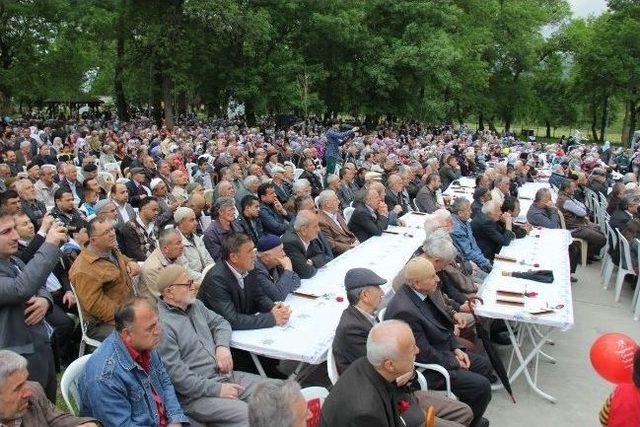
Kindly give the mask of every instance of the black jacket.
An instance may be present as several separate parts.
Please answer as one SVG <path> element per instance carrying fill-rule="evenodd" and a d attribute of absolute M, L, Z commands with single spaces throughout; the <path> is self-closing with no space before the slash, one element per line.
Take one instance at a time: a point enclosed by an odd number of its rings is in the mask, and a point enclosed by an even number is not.
<path fill-rule="evenodd" d="M 311 193 L 312 197 L 317 197 L 323 189 L 322 184 L 318 176 L 314 173 L 310 173 L 306 171 L 303 171 L 298 179 L 304 179 L 308 180 L 311 185 Z"/>
<path fill-rule="evenodd" d="M 284 251 L 291 260 L 293 269 L 302 279 L 310 278 L 316 274 L 318 268 L 323 266 L 333 259 L 333 255 L 328 244 L 320 234 L 317 238 L 311 241 L 306 251 L 302 242 L 294 230 L 290 227 L 282 237 Z M 313 264 L 308 264 L 306 260 L 311 260 Z"/>
<path fill-rule="evenodd" d="M 320 427 L 361 427 L 365 426 L 378 427 L 394 427 L 403 425 L 398 412 L 398 400 L 395 387 L 379 374 L 375 370 L 364 356 L 354 362 L 339 379 L 332 389 L 330 394 L 323 404 L 320 423 Z"/>
<path fill-rule="evenodd" d="M 235 277 L 225 261 L 220 260 L 208 271 L 203 280 L 197 296 L 207 307 L 224 317 L 230 323 L 233 330 L 244 330 L 266 328 L 275 326 L 275 318 L 270 312 L 273 307 L 274 302 L 266 296 L 257 283 L 255 270 L 250 272 L 244 279 L 244 289 L 240 287 Z"/>
<path fill-rule="evenodd" d="M 389 319 L 397 319 L 402 320 L 409 324 L 416 340 L 416 344 L 420 351 L 415 360 L 422 363 L 433 363 L 438 364 L 449 370 L 455 370 L 459 368 L 459 364 L 453 352 L 456 348 L 461 348 L 453 333 L 454 327 L 451 319 L 445 309 L 438 304 L 431 296 L 427 297 L 426 302 L 422 301 L 412 288 L 405 284 L 399 288 L 389 303 L 385 317 Z"/>
<path fill-rule="evenodd" d="M 618 229 L 622 231 L 630 220 L 631 220 L 632 216 L 625 211 L 620 209 L 616 209 L 611 215 L 609 223 L 613 229 Z"/>
<path fill-rule="evenodd" d="M 336 365 L 338 373 L 343 373 L 354 361 L 366 354 L 366 343 L 369 332 L 374 325 L 354 306 L 350 304 L 343 312 L 336 330 L 332 346 Z"/>
<path fill-rule="evenodd" d="M 363 242 L 374 236 L 380 236 L 384 230 L 388 227 L 388 217 L 382 216 L 376 213 L 372 213 L 366 205 L 362 203 L 358 203 L 352 215 L 348 224 L 349 230 L 357 237 L 358 241 Z"/>
<path fill-rule="evenodd" d="M 500 228 L 498 224 L 489 218 L 483 213 L 481 213 L 472 219 L 471 225 L 472 231 L 477 243 L 483 254 L 488 260 L 493 261 L 495 255 L 501 250 L 502 246 L 507 246 L 515 236 L 513 232 Z"/>
<path fill-rule="evenodd" d="M 262 223 L 259 217 L 254 219 L 254 225 L 251 224 L 250 220 L 242 215 L 239 215 L 234 221 L 239 228 L 246 234 L 251 237 L 251 238 L 256 246 L 258 241 L 264 234 Z"/>

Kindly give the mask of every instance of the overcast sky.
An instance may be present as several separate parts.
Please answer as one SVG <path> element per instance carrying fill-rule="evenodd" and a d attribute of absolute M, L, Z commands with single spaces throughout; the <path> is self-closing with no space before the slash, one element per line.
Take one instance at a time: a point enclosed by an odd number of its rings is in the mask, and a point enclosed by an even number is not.
<path fill-rule="evenodd" d="M 574 16 L 579 17 L 585 17 L 591 14 L 599 15 L 603 11 L 606 9 L 606 0 L 569 0 Z"/>

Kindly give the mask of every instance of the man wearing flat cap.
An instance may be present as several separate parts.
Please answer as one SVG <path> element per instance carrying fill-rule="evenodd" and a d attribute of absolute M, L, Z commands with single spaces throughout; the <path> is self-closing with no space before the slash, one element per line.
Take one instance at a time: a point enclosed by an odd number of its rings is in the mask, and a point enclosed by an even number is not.
<path fill-rule="evenodd" d="M 265 380 L 256 375 L 235 370 L 230 348 L 231 328 L 229 322 L 196 299 L 194 283 L 183 266 L 172 264 L 163 268 L 152 286 L 151 292 L 159 296 L 158 310 L 162 331 L 162 337 L 158 347 L 158 351 L 176 392 L 177 397 L 185 413 L 194 420 L 205 425 L 235 426 L 248 425 L 248 406 L 246 402 L 257 385 Z"/>
<path fill-rule="evenodd" d="M 366 344 L 370 329 L 379 322 L 375 314 L 384 296 L 384 292 L 381 288 L 387 281 L 369 269 L 363 268 L 353 268 L 346 273 L 344 282 L 347 298 L 350 305 L 344 310 L 337 328 L 332 346 L 334 358 L 338 372 L 342 375 L 352 363 L 367 354 Z M 472 412 L 466 404 L 428 392 L 418 391 L 414 393 L 418 401 L 414 404 L 401 416 L 407 425 L 422 425 L 424 419 L 422 409 L 432 405 L 436 411 L 437 418 L 436 426 L 452 426 L 468 425 L 472 418 Z M 398 378 L 396 387 L 402 394 L 407 392 L 401 389 L 410 381 L 415 374 L 412 370 L 408 376 Z M 416 401 L 412 399 L 406 400 L 412 403 Z"/>
<path fill-rule="evenodd" d="M 292 263 L 288 256 L 284 252 L 282 240 L 277 236 L 269 234 L 260 238 L 257 243 L 257 258 L 255 266 L 257 281 L 259 285 L 267 296 L 274 301 L 284 301 L 288 294 L 292 292 L 300 286 L 300 277 L 292 270 Z"/>

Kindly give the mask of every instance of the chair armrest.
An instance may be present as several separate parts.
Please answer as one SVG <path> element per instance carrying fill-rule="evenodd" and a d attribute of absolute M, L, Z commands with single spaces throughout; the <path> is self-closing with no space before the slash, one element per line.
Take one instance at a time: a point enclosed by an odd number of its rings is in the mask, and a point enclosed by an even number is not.
<path fill-rule="evenodd" d="M 446 392 L 448 397 L 451 398 L 456 399 L 456 396 L 452 393 L 451 386 L 451 382 L 449 373 L 443 366 L 436 364 L 425 364 L 414 362 L 414 365 L 417 369 L 419 373 L 424 370 L 430 370 L 435 371 L 439 373 L 444 377 L 446 386 Z M 417 378 L 420 380 L 420 377 Z"/>

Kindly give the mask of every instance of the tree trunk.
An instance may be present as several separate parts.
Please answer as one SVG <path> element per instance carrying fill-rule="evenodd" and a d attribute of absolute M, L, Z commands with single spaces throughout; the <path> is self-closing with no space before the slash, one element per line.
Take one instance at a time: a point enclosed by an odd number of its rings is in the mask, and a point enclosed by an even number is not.
<path fill-rule="evenodd" d="M 595 92 L 592 96 L 591 107 L 591 111 L 592 115 L 591 120 L 591 129 L 594 142 L 598 142 L 597 125 L 597 104 L 595 96 Z"/>
<path fill-rule="evenodd" d="M 123 121 L 128 121 L 129 119 L 123 85 L 124 55 L 125 51 L 125 27 L 127 29 L 125 16 L 128 6 L 128 0 L 122 0 L 120 4 L 120 12 L 118 16 L 116 34 L 116 61 L 114 71 L 114 87 L 115 101 L 118 117 Z"/>
<path fill-rule="evenodd" d="M 244 103 L 245 107 L 245 116 L 247 123 L 249 127 L 255 126 L 256 122 L 255 108 L 252 102 L 251 101 L 247 101 Z"/>
<path fill-rule="evenodd" d="M 172 130 L 174 125 L 173 104 L 171 94 L 171 78 L 168 74 L 163 72 L 162 75 L 162 97 L 164 105 L 164 118 L 165 126 L 170 130 Z"/>
<path fill-rule="evenodd" d="M 478 117 L 478 130 L 480 131 L 484 131 L 485 127 L 484 126 L 484 120 L 483 113 L 484 112 L 480 111 Z"/>
<path fill-rule="evenodd" d="M 606 95 L 603 101 L 603 107 L 600 126 L 600 137 L 599 141 L 602 142 L 605 140 L 605 136 L 608 124 L 608 103 L 609 97 L 610 96 Z"/>
<path fill-rule="evenodd" d="M 638 108 L 637 101 L 633 99 L 630 106 L 629 123 L 629 127 L 630 131 L 627 139 L 622 141 L 625 146 L 630 146 L 637 123 L 637 116 Z"/>
<path fill-rule="evenodd" d="M 545 137 L 549 139 L 551 138 L 551 124 L 549 120 L 545 120 L 546 129 L 546 133 Z"/>

